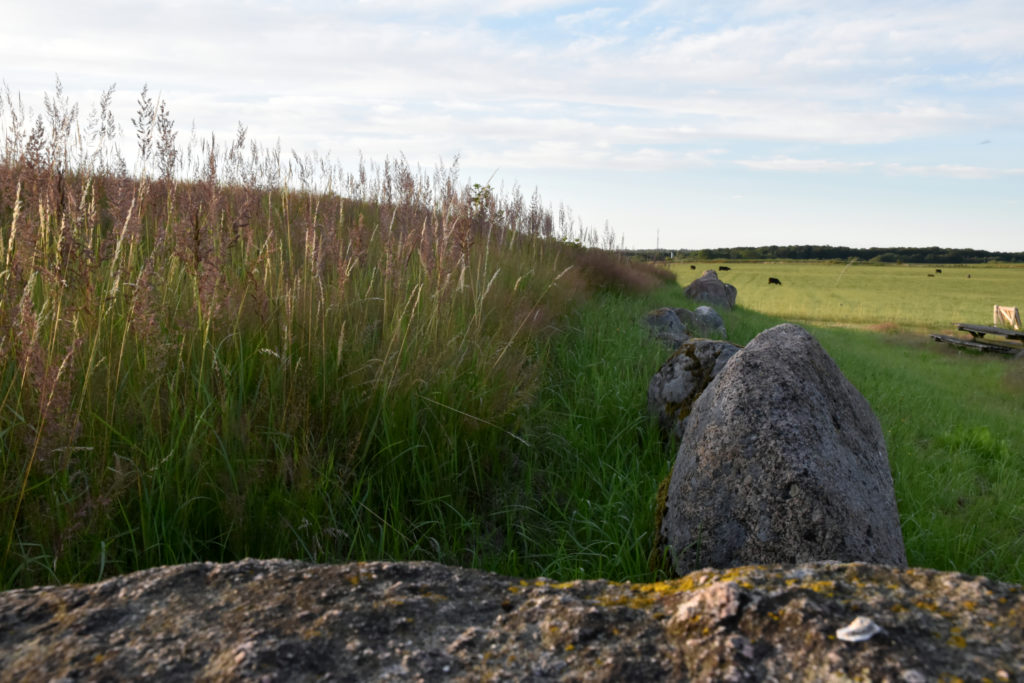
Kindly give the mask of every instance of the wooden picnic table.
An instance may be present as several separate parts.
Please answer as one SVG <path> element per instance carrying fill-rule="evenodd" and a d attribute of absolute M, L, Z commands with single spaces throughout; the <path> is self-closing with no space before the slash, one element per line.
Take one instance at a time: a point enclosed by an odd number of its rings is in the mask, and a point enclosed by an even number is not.
<path fill-rule="evenodd" d="M 993 341 L 984 339 L 985 335 L 1001 336 L 1012 342 L 1017 341 L 1024 343 L 1024 331 L 1017 331 L 991 326 L 957 323 L 956 328 L 960 331 L 965 331 L 971 334 L 972 338 L 968 339 L 939 334 L 931 334 L 933 340 L 950 344 L 962 348 L 969 348 L 983 351 L 1016 355 L 1024 353 L 1024 347 L 1001 341 Z"/>
<path fill-rule="evenodd" d="M 987 334 L 1002 336 L 1010 340 L 1014 340 L 1024 342 L 1024 331 L 1018 331 L 990 326 L 978 325 L 962 323 L 957 323 L 955 327 L 959 330 L 968 332 L 976 339 L 982 338 Z"/>

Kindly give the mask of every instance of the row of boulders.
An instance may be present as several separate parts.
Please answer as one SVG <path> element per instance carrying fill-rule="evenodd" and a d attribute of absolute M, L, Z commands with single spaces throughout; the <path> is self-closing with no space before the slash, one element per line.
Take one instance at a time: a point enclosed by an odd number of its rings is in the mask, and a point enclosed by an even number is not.
<path fill-rule="evenodd" d="M 706 303 L 691 310 L 684 308 L 659 308 L 647 314 L 646 322 L 653 335 L 671 347 L 678 349 L 691 337 L 712 338 L 723 339 L 728 335 L 722 318 L 710 304 L 732 308 L 735 304 L 737 292 L 736 287 L 721 281 L 714 270 L 707 270 L 701 277 L 693 281 L 685 290 L 688 297 L 696 301 Z"/>
<path fill-rule="evenodd" d="M 672 348 L 679 349 L 690 337 L 715 338 L 725 338 L 727 334 L 724 322 L 719 314 L 711 306 L 700 306 L 692 310 L 684 308 L 671 308 L 665 307 L 653 310 L 646 315 L 646 322 L 652 335 Z"/>
<path fill-rule="evenodd" d="M 669 444 L 679 444 L 659 513 L 658 535 L 677 580 L 646 584 L 511 578 L 469 569 L 426 563 L 359 563 L 325 566 L 278 560 L 248 560 L 227 564 L 203 563 L 155 568 L 90 585 L 34 588 L 0 593 L 0 681 L 17 680 L 650 680 L 889 680 L 1016 680 L 1024 669 L 1024 588 L 987 579 L 906 567 L 883 434 L 869 406 L 811 335 L 792 324 L 766 330 L 743 349 L 723 340 L 690 337 L 702 329 L 679 310 L 663 309 L 649 320 L 667 320 L 677 350 L 651 381 L 648 399 Z"/>
<path fill-rule="evenodd" d="M 869 405 L 816 340 L 801 327 L 787 323 L 761 333 L 743 349 L 725 340 L 686 338 L 650 381 L 647 402 L 669 443 L 678 445 L 671 474 L 658 515 L 663 548 L 678 575 L 703 567 L 730 567 L 756 563 L 796 563 L 816 560 L 861 561 L 907 566 L 885 442 L 880 425 Z M 660 340 L 671 330 L 674 310 L 662 308 L 647 315 L 647 323 Z M 724 285 L 710 269 L 688 286 L 686 292 L 722 293 Z M 726 303 L 735 301 L 736 288 L 730 288 Z"/>

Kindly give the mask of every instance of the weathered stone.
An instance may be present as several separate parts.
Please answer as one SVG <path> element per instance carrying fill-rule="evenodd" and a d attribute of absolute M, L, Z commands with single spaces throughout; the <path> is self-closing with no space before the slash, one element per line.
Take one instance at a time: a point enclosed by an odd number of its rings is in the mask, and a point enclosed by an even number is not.
<path fill-rule="evenodd" d="M 677 317 L 690 335 L 702 337 L 716 337 L 723 338 L 727 336 L 725 325 L 721 317 L 713 308 L 706 306 L 701 306 L 692 311 L 685 308 L 679 308 L 673 309 Z"/>
<path fill-rule="evenodd" d="M 705 339 L 690 339 L 681 345 L 678 351 L 671 356 L 651 379 L 648 389 L 648 408 L 650 413 L 658 418 L 663 435 L 681 439 L 694 402 L 740 347 L 729 342 Z"/>
<path fill-rule="evenodd" d="M 724 306 L 731 308 L 735 306 L 737 291 L 733 285 L 720 281 L 715 270 L 706 270 L 701 276 L 690 283 L 685 290 L 686 296 L 693 300 Z"/>
<path fill-rule="evenodd" d="M 674 310 L 677 316 L 686 328 L 688 330 L 696 330 L 696 321 L 692 310 L 685 308 L 676 308 Z"/>
<path fill-rule="evenodd" d="M 797 566 L 698 571 L 678 580 L 649 584 L 614 583 L 602 580 L 555 583 L 545 578 L 525 580 L 429 563 L 368 563 L 317 565 L 281 560 L 249 560 L 228 564 L 199 563 L 146 570 L 90 585 L 31 588 L 0 593 L 0 680 L 288 680 L 535 680 L 540 679 L 630 681 L 691 680 L 1010 680 L 1024 670 L 1024 588 L 960 574 L 862 564 L 816 563 Z M 859 616 L 873 620 L 882 630 L 863 642 L 844 642 L 835 635 Z"/>
<path fill-rule="evenodd" d="M 868 561 L 905 567 L 906 560 L 885 443 L 879 423 L 866 401 L 811 335 L 797 325 L 783 324 L 763 332 L 733 356 L 692 407 L 671 475 L 661 529 L 679 575 L 700 567 L 727 567 L 758 563 L 796 563 L 814 560 Z"/>
<path fill-rule="evenodd" d="M 645 317 L 645 322 L 650 329 L 652 335 L 672 348 L 676 349 L 689 338 L 686 327 L 679 318 L 675 309 L 664 307 L 648 312 Z"/>
<path fill-rule="evenodd" d="M 720 315 L 712 308 L 708 306 L 699 306 L 694 311 L 694 317 L 696 326 L 699 334 L 703 336 L 714 336 L 724 338 L 727 336 L 725 325 Z"/>

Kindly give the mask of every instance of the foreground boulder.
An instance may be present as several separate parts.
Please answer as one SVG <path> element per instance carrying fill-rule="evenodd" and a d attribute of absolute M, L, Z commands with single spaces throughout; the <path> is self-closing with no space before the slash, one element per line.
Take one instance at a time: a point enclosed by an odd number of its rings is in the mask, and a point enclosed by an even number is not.
<path fill-rule="evenodd" d="M 247 560 L 229 564 L 202 563 L 156 568 L 88 585 L 34 588 L 0 593 L 0 678 L 4 680 L 469 680 L 794 680 L 1008 680 L 1024 668 L 1024 598 L 1021 587 L 958 574 L 860 564 L 817 563 L 793 567 L 760 567 L 696 572 L 678 580 L 651 584 L 619 584 L 606 581 L 552 582 L 546 579 L 523 580 L 429 563 L 368 563 L 317 565 L 281 560 Z M 847 628 L 858 617 L 854 635 Z"/>
<path fill-rule="evenodd" d="M 735 305 L 737 290 L 733 285 L 720 281 L 715 270 L 706 270 L 701 276 L 690 283 L 685 289 L 685 295 L 691 299 L 711 304 L 725 306 L 732 309 Z"/>
<path fill-rule="evenodd" d="M 765 563 L 797 563 L 815 560 L 865 561 L 906 567 L 906 560 L 886 448 L 879 422 L 865 400 L 811 335 L 796 325 L 783 324 L 763 332 L 733 356 L 692 406 L 669 482 L 660 530 L 679 576 L 700 567 L 725 567 Z"/>
<path fill-rule="evenodd" d="M 648 408 L 650 413 L 657 417 L 662 433 L 665 437 L 672 437 L 678 442 L 682 437 L 693 404 L 726 363 L 741 348 L 729 342 L 705 339 L 691 339 L 681 344 L 677 352 L 668 359 L 650 381 L 648 389 Z"/>

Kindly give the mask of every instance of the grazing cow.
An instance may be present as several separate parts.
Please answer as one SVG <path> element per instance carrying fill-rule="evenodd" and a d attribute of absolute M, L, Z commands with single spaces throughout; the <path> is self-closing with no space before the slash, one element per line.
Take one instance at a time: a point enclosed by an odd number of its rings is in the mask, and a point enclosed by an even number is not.
<path fill-rule="evenodd" d="M 936 268 L 935 271 L 936 274 L 941 274 L 942 272 L 942 270 L 938 268 Z"/>
<path fill-rule="evenodd" d="M 731 270 L 730 267 L 726 266 L 719 266 L 718 269 L 720 271 L 727 271 Z"/>
<path fill-rule="evenodd" d="M 691 264 L 690 267 L 691 270 L 696 270 L 696 266 Z"/>
<path fill-rule="evenodd" d="M 971 274 L 967 274 L 967 279 L 970 279 L 971 278 Z"/>
<path fill-rule="evenodd" d="M 934 275 L 930 273 L 926 275 L 928 276 L 926 277 L 933 278 L 934 276 Z"/>
<path fill-rule="evenodd" d="M 780 285 L 782 284 L 780 280 L 774 277 L 769 277 L 768 281 L 769 285 Z"/>

